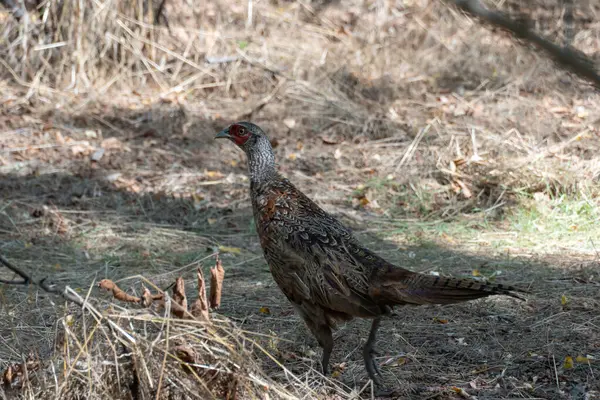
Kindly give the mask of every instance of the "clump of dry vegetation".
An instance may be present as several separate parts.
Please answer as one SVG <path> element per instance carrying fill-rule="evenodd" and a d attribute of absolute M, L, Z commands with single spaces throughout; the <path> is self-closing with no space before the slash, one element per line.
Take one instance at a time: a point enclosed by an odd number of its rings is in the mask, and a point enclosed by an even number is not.
<path fill-rule="evenodd" d="M 535 282 L 532 305 L 518 306 L 495 300 L 446 311 L 418 310 L 383 331 L 391 338 L 382 362 L 388 378 L 405 396 L 556 397 L 597 396 L 599 345 L 596 325 L 597 250 L 600 109 L 598 92 L 507 34 L 486 27 L 439 1 L 254 2 L 166 0 L 162 12 L 158 1 L 42 1 L 20 21 L 0 10 L 0 222 L 1 252 L 38 277 L 49 276 L 87 300 L 83 310 L 30 288 L 1 286 L 0 365 L 22 389 L 5 388 L 26 397 L 127 398 L 131 394 L 210 398 L 369 398 L 351 325 L 341 328 L 333 381 L 318 375 L 315 353 L 306 346 L 302 325 L 274 286 L 263 264 L 248 203 L 244 156 L 211 140 L 215 132 L 234 120 L 249 119 L 263 126 L 273 141 L 282 172 L 325 207 L 361 231 L 367 244 L 392 260 L 419 270 L 504 278 L 525 286 Z M 213 313 L 212 325 L 120 303 L 87 288 L 96 280 L 111 279 L 133 297 L 143 281 L 165 287 L 181 275 L 188 281 L 198 265 L 219 252 L 231 273 L 224 283 L 223 316 Z M 563 41 L 560 2 L 541 1 L 487 4 L 516 15 L 521 12 L 534 16 L 538 32 Z M 591 2 L 575 5 L 572 44 L 590 56 L 599 55 L 599 6 Z M 13 275 L 1 269 L 0 278 L 10 280 Z"/>
<path fill-rule="evenodd" d="M 1 384 L 6 395 L 20 394 L 26 398 L 155 398 L 269 398 L 284 399 L 297 398 L 302 393 L 315 397 L 336 386 L 314 390 L 281 366 L 291 385 L 284 386 L 268 377 L 256 361 L 254 353 L 261 352 L 274 359 L 257 341 L 253 333 L 242 331 L 228 320 L 218 316 L 212 318 L 208 310 L 216 310 L 220 305 L 225 271 L 217 256 L 216 266 L 211 269 L 210 291 L 208 297 L 202 269 L 197 269 L 197 300 L 188 302 L 185 281 L 180 277 L 174 282 L 172 296 L 156 287 L 152 282 L 144 281 L 152 290 L 143 285 L 140 295 L 129 294 L 109 279 L 100 280 L 98 287 L 111 293 L 117 303 L 103 299 L 86 296 L 85 300 L 69 287 L 65 289 L 66 297 L 82 307 L 66 313 L 57 322 L 53 356 L 45 359 L 32 351 L 24 361 L 10 364 L 3 370 Z M 118 303 L 138 304 L 141 308 L 122 307 Z"/>

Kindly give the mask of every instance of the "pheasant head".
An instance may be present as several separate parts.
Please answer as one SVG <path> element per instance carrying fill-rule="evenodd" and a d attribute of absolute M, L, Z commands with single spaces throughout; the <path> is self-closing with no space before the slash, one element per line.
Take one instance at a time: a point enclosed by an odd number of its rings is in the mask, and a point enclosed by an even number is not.
<path fill-rule="evenodd" d="M 251 182 L 259 182 L 271 178 L 276 172 L 276 165 L 273 150 L 270 141 L 260 127 L 249 122 L 237 122 L 218 133 L 215 137 L 216 139 L 223 138 L 229 139 L 245 152 L 248 158 L 248 165 Z"/>

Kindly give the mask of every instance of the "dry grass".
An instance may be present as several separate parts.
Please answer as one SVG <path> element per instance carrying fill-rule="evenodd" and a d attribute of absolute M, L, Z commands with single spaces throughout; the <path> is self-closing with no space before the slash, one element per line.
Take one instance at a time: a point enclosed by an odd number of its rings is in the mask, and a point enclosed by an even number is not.
<path fill-rule="evenodd" d="M 241 398 L 370 398 L 358 348 L 366 327 L 361 323 L 343 325 L 337 336 L 335 379 L 325 381 L 315 370 L 318 357 L 300 322 L 274 286 L 262 259 L 249 208 L 244 155 L 212 140 L 215 131 L 241 117 L 261 124 L 275 142 L 281 171 L 326 208 L 360 231 L 365 243 L 391 260 L 418 270 L 469 276 L 475 271 L 533 288 L 534 296 L 525 306 L 497 299 L 448 308 L 413 308 L 381 331 L 385 381 L 399 389 L 403 397 L 457 397 L 453 385 L 481 398 L 595 398 L 598 388 L 597 247 L 600 107 L 598 93 L 501 32 L 492 32 L 441 3 L 428 0 L 396 2 L 254 2 L 251 14 L 245 1 L 167 2 L 168 26 L 151 24 L 154 16 L 141 2 L 84 0 L 45 3 L 26 25 L 19 25 L 4 13 L 0 14 L 0 186 L 1 252 L 39 277 L 48 275 L 85 293 L 94 279 L 119 279 L 128 290 L 139 289 L 140 273 L 161 287 L 221 251 L 227 271 L 224 302 L 215 331 L 146 311 L 120 308 L 92 290 L 89 303 L 135 339 L 135 345 L 119 331 L 108 331 L 85 311 L 62 305 L 31 288 L 0 288 L 2 323 L 0 365 L 17 362 L 31 350 L 47 361 L 23 392 L 25 397 L 104 398 L 155 397 L 161 376 L 164 397 L 221 397 L 236 380 Z M 574 46 L 594 56 L 600 49 L 599 7 L 592 3 L 576 6 Z M 185 373 L 172 350 L 175 342 L 185 343 L 221 372 L 209 377 Z M 526 2 L 544 33 L 562 40 L 561 8 L 553 2 Z M 591 356 L 571 368 L 564 368 L 565 356 Z M 523 2 L 509 1 L 498 6 L 515 13 Z"/>
<path fill-rule="evenodd" d="M 67 311 L 57 320 L 54 343 L 54 351 L 51 356 L 32 352 L 27 365 L 28 371 L 18 378 L 5 382 L 5 396 L 20 394 L 25 398 L 85 398 L 94 399 L 117 398 L 260 398 L 293 399 L 307 396 L 313 398 L 326 394 L 334 398 L 341 398 L 335 392 L 344 393 L 341 387 L 333 383 L 321 387 L 303 382 L 280 364 L 282 378 L 288 382 L 285 386 L 266 375 L 256 361 L 255 354 L 261 354 L 274 359 L 256 340 L 259 334 L 244 331 L 234 326 L 228 320 L 217 317 L 208 322 L 169 318 L 169 306 L 163 311 L 164 315 L 152 310 L 139 310 L 125 309 L 116 304 L 85 296 L 87 300 L 84 310 Z"/>

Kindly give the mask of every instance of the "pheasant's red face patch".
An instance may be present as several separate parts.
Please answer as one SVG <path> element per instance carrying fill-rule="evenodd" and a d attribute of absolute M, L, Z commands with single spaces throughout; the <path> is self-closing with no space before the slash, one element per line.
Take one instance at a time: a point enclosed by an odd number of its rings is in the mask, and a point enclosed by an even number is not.
<path fill-rule="evenodd" d="M 236 144 L 239 146 L 243 145 L 249 138 L 250 136 L 250 131 L 245 127 L 241 125 L 237 124 L 236 124 L 232 126 L 231 126 L 229 130 L 231 136 Z"/>

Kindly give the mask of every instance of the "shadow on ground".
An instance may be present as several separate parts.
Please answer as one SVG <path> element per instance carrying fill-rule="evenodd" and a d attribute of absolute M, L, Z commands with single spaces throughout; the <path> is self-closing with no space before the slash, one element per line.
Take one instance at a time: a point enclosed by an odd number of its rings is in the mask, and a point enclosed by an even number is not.
<path fill-rule="evenodd" d="M 420 272 L 433 271 L 456 276 L 470 276 L 475 269 L 487 276 L 501 270 L 498 282 L 515 284 L 532 290 L 527 303 L 500 297 L 455 306 L 402 308 L 398 310 L 398 316 L 386 321 L 380 331 L 378 345 L 385 383 L 398 389 L 404 397 L 422 398 L 426 394 L 446 392 L 450 386 L 471 385 L 470 393 L 483 397 L 529 397 L 562 398 L 565 392 L 578 399 L 576 394 L 599 389 L 596 378 L 600 370 L 595 362 L 600 356 L 600 333 L 598 329 L 597 264 L 562 258 L 513 258 L 507 256 L 467 252 L 430 243 L 426 246 L 400 246 L 372 234 L 361 233 L 357 233 L 365 245 L 398 264 Z M 178 274 L 193 282 L 193 272 L 199 260 L 211 266 L 210 253 L 223 242 L 240 250 L 222 255 L 227 274 L 221 314 L 232 319 L 245 330 L 271 336 L 258 339 L 285 366 L 300 376 L 318 367 L 319 349 L 270 277 L 251 227 L 251 214 L 248 208 L 195 210 L 183 199 L 155 199 L 114 190 L 97 181 L 55 175 L 27 179 L 4 177 L 3 186 L 8 189 L 2 221 L 3 253 L 20 265 L 34 270 L 38 276 L 53 275 L 62 283 L 80 287 L 84 294 L 91 281 L 103 278 L 115 279 L 141 274 L 160 284 L 169 284 Z M 64 314 L 60 307 L 47 307 L 54 300 L 32 288 L 3 287 L 3 343 L 10 352 L 3 354 L 3 364 L 33 350 L 47 355 L 52 350 L 55 321 Z M 350 387 L 361 387 L 366 381 L 360 350 L 368 331 L 368 321 L 355 321 L 341 326 L 337 332 L 333 359 L 335 376 Z M 53 231 L 52 211 L 36 215 L 45 203 L 57 205 L 63 214 L 95 212 L 93 222 L 74 222 L 102 226 L 100 237 L 109 255 L 86 249 L 82 237 L 94 236 L 94 227 L 86 228 L 79 226 L 74 236 L 40 232 L 23 243 L 25 221 L 30 221 L 27 230 L 37 223 Z M 94 211 L 94 202 L 72 203 L 72 188 L 82 185 L 88 190 L 94 187 L 104 193 L 102 207 Z M 565 369 L 564 360 L 569 357 L 589 360 Z M 282 371 L 266 356 L 262 363 L 276 375 Z M 27 210 L 28 214 L 10 235 L 10 223 Z M 139 279 L 123 281 L 123 289 L 137 290 Z M 144 236 L 160 236 L 159 230 L 168 238 L 144 244 Z M 209 216 L 217 220 L 210 225 L 196 225 L 188 221 L 208 220 Z M 107 226 L 120 238 L 111 245 Z M 26 192 L 16 190 L 19 185 L 29 188 Z M 182 269 L 175 274 L 169 274 L 169 269 Z M 104 296 L 92 289 L 93 296 Z M 568 300 L 561 304 L 563 294 Z M 54 191 L 40 190 L 53 187 Z"/>

